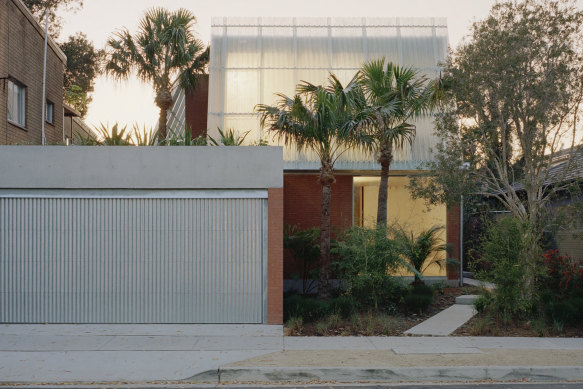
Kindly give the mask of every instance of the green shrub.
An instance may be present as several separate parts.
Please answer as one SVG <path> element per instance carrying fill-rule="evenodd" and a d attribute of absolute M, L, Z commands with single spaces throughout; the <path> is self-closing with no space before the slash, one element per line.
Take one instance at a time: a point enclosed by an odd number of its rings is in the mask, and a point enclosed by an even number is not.
<path fill-rule="evenodd" d="M 525 229 L 519 220 L 509 217 L 504 217 L 487 228 L 486 236 L 481 246 L 482 256 L 475 264 L 486 270 L 476 271 L 477 279 L 493 282 L 496 286 L 493 292 L 492 300 L 490 305 L 494 312 L 501 316 L 505 320 L 530 313 L 535 303 L 533 296 L 529 296 L 524 292 L 529 289 L 526 284 L 524 276 L 527 272 L 527 266 L 522 257 L 523 253 L 527 251 L 523 237 Z"/>
<path fill-rule="evenodd" d="M 410 293 L 405 296 L 404 301 L 405 305 L 408 310 L 416 312 L 422 312 L 426 310 L 433 301 L 432 295 Z"/>
<path fill-rule="evenodd" d="M 430 286 L 423 284 L 415 284 L 412 289 L 412 293 L 415 294 L 433 296 L 434 292 L 434 289 Z"/>
<path fill-rule="evenodd" d="M 474 305 L 478 313 L 482 313 L 485 312 L 492 303 L 492 296 L 490 293 L 486 293 L 481 295 L 474 301 Z"/>
<path fill-rule="evenodd" d="M 577 290 L 583 290 L 583 259 L 579 258 L 573 258 L 567 254 L 562 256 L 558 250 L 547 250 L 543 255 L 543 264 L 545 276 L 544 283 L 547 289 L 557 296 L 562 297 L 566 296 Z"/>
<path fill-rule="evenodd" d="M 404 288 L 390 276 L 400 267 L 407 264 L 400 256 L 399 247 L 395 241 L 389 238 L 387 229 L 382 228 L 376 229 L 368 229 L 360 227 L 353 227 L 345 232 L 341 239 L 335 245 L 333 253 L 338 256 L 338 260 L 335 264 L 337 274 L 347 285 L 347 293 L 355 298 L 361 306 L 381 309 L 391 303 L 399 303 L 404 294 Z"/>
<path fill-rule="evenodd" d="M 558 301 L 552 301 L 545 306 L 545 315 L 554 323 L 569 324 L 579 326 L 583 325 L 583 297 L 572 296 L 564 300 Z"/>
<path fill-rule="evenodd" d="M 332 299 L 328 301 L 328 311 L 332 314 L 337 314 L 346 319 L 350 317 L 357 312 L 357 304 L 354 298 L 350 296 L 339 296 L 339 297 Z"/>
<path fill-rule="evenodd" d="M 313 297 L 304 297 L 300 295 L 293 295 L 288 297 L 284 298 L 284 318 L 286 321 L 292 318 L 302 318 L 304 323 L 309 323 L 317 321 L 327 316 L 336 316 L 344 318 L 348 318 L 357 312 L 357 305 L 354 299 L 349 296 L 341 296 L 326 301 L 317 299 Z"/>
<path fill-rule="evenodd" d="M 302 318 L 304 323 L 313 322 L 322 318 L 329 313 L 329 308 L 327 302 L 310 297 L 303 297 L 299 295 L 293 295 L 284 299 L 284 320 L 288 320 L 293 317 Z"/>
<path fill-rule="evenodd" d="M 288 332 L 288 335 L 300 335 L 303 329 L 303 319 L 300 317 L 291 317 L 286 322 L 286 328 Z"/>
<path fill-rule="evenodd" d="M 434 226 L 421 232 L 415 236 L 412 231 L 407 231 L 401 227 L 395 228 L 393 232 L 400 252 L 407 260 L 414 272 L 414 284 L 423 284 L 422 274 L 429 266 L 436 265 L 441 269 L 446 264 L 446 260 L 437 258 L 439 253 L 446 250 L 446 245 L 442 243 L 438 235 L 444 228 L 443 226 Z"/>
<path fill-rule="evenodd" d="M 287 226 L 284 232 L 284 248 L 290 252 L 298 265 L 300 274 L 294 276 L 302 280 L 302 287 L 301 294 L 306 294 L 311 292 L 315 289 L 318 271 L 315 267 L 320 255 L 319 237 L 320 239 L 320 229 L 316 227 L 303 230 L 296 226 Z"/>
<path fill-rule="evenodd" d="M 218 132 L 219 132 L 219 136 L 218 141 L 210 136 L 208 136 L 209 141 L 210 145 L 219 146 L 242 146 L 244 141 L 246 137 L 250 131 L 245 132 L 241 135 L 236 132 L 232 129 L 228 129 L 223 132 L 222 128 L 217 128 Z"/>

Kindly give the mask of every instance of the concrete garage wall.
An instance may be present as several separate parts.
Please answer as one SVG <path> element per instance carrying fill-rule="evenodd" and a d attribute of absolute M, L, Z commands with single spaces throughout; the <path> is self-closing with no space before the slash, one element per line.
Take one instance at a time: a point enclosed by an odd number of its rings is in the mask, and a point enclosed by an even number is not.
<path fill-rule="evenodd" d="M 3 286 L 0 305 L 0 322 L 199 322 L 282 323 L 282 286 L 283 175 L 282 148 L 274 147 L 7 147 L 0 147 L 0 164 L 8 168 L 0 170 L 0 280 Z"/>
<path fill-rule="evenodd" d="M 112 189 L 116 188 L 133 189 L 238 189 L 283 188 L 283 151 L 281 147 L 175 147 L 55 146 L 51 147 L 35 146 L 0 146 L 0 188 L 55 188 Z"/>

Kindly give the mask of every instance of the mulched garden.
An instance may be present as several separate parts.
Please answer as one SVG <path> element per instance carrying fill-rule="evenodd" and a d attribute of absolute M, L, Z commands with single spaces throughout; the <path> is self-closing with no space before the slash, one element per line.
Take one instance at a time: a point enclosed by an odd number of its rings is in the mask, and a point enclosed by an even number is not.
<path fill-rule="evenodd" d="M 396 314 L 391 315 L 384 313 L 372 312 L 362 312 L 345 319 L 337 315 L 331 315 L 312 323 L 306 323 L 296 320 L 288 320 L 285 329 L 286 335 L 293 336 L 402 336 L 403 332 L 431 317 L 454 304 L 456 296 L 471 294 L 478 294 L 480 289 L 473 286 L 466 286 L 462 287 L 445 287 L 434 291 L 433 302 L 424 312 L 407 312 L 405 308 L 399 308 Z"/>
<path fill-rule="evenodd" d="M 492 336 L 515 337 L 583 337 L 583 328 L 578 328 L 566 325 L 550 326 L 542 320 L 516 321 L 510 321 L 506 323 L 485 313 L 482 313 L 475 316 L 469 321 L 454 332 L 451 336 Z"/>

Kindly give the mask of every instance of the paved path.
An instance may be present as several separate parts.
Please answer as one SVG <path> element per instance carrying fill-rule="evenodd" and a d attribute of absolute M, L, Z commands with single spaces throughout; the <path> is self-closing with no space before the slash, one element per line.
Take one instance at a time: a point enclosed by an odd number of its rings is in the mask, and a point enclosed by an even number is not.
<path fill-rule="evenodd" d="M 179 380 L 204 371 L 215 370 L 221 365 L 278 351 L 283 348 L 283 326 L 241 325 L 0 325 L 0 382 L 42 382 Z"/>
<path fill-rule="evenodd" d="M 404 332 L 405 335 L 422 336 L 447 336 L 453 333 L 456 329 L 460 327 L 473 317 L 476 313 L 474 306 L 465 304 L 455 304 L 431 317 L 414 327 Z"/>
<path fill-rule="evenodd" d="M 348 379 L 348 373 L 360 379 L 389 379 L 397 377 L 402 380 L 417 374 L 420 381 L 435 374 L 449 374 L 467 366 L 469 361 L 479 365 L 470 373 L 480 377 L 515 377 L 519 375 L 535 377 L 574 377 L 579 371 L 565 363 L 583 365 L 583 339 L 507 338 L 467 337 L 283 337 L 281 326 L 175 325 L 0 325 L 0 382 L 101 382 L 124 381 L 138 382 L 182 380 L 205 373 L 204 381 L 217 382 L 221 373 L 223 379 L 254 378 L 264 380 L 269 378 L 312 377 L 330 380 L 334 377 Z M 540 368 L 535 371 L 508 369 L 517 360 Z M 505 370 L 492 370 L 492 366 L 502 360 L 507 357 Z M 470 379 L 467 372 L 462 376 Z M 259 369 L 261 374 L 253 376 Z"/>

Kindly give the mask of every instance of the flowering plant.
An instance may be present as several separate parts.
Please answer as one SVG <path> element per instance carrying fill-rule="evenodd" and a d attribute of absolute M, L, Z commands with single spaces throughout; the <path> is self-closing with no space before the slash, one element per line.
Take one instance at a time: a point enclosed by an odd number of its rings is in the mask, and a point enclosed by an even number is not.
<path fill-rule="evenodd" d="M 543 263 L 546 269 L 548 286 L 557 293 L 566 295 L 575 290 L 583 290 L 583 259 L 579 258 L 575 259 L 567 254 L 561 255 L 558 250 L 547 250 L 543 255 Z"/>

